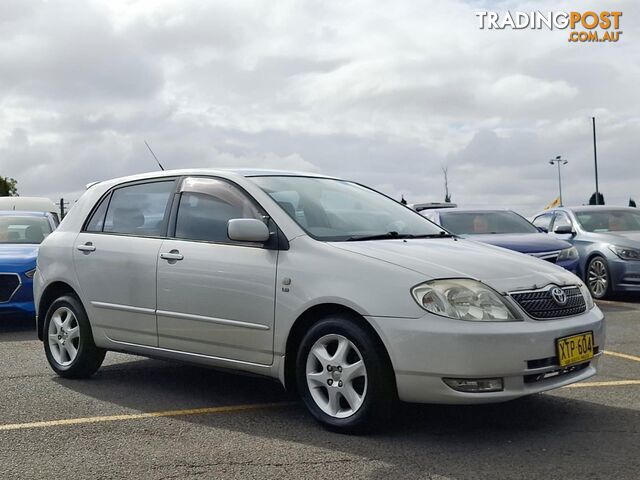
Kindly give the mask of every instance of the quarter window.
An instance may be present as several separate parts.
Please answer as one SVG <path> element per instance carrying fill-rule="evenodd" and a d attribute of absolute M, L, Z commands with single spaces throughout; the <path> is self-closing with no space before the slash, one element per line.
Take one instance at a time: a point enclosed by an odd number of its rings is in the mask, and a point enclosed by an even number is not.
<path fill-rule="evenodd" d="M 227 228 L 230 219 L 247 218 L 264 219 L 264 215 L 244 193 L 228 182 L 210 178 L 187 178 L 183 183 L 177 215 L 175 237 L 181 239 L 226 243 L 235 243 L 228 238 Z"/>
<path fill-rule="evenodd" d="M 107 208 L 109 203 L 110 195 L 106 195 L 101 201 L 99 206 L 94 211 L 86 226 L 85 231 L 90 232 L 102 232 L 104 225 L 104 221 Z"/>
<path fill-rule="evenodd" d="M 174 180 L 167 181 L 139 184 L 120 188 L 113 191 L 104 222 L 103 232 L 147 236 L 163 236 L 168 203 L 174 187 Z"/>

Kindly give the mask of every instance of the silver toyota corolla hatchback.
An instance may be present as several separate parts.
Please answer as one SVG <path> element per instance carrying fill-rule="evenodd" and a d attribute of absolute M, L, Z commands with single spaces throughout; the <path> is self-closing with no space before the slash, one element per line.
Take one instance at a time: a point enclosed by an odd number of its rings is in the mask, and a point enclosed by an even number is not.
<path fill-rule="evenodd" d="M 40 248 L 34 283 L 38 317 L 37 326 L 50 365 L 61 376 L 75 378 L 90 376 L 99 368 L 108 349 L 246 371 L 279 379 L 287 388 L 296 390 L 313 416 L 328 427 L 343 431 L 360 430 L 389 410 L 394 401 L 460 404 L 504 401 L 570 384 L 593 376 L 604 344 L 603 316 L 580 279 L 561 268 L 533 257 L 455 237 L 400 203 L 357 183 L 319 175 L 260 171 L 215 171 L 206 169 L 158 172 L 107 181 L 91 186 Z"/>

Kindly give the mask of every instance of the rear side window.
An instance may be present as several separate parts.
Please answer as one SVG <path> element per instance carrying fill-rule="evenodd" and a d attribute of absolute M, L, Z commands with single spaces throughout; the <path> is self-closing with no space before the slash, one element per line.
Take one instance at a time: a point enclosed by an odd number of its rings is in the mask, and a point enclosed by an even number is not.
<path fill-rule="evenodd" d="M 167 181 L 147 183 L 123 187 L 113 191 L 111 197 L 104 221 L 103 232 L 147 236 L 164 236 L 164 227 L 167 216 L 169 200 L 174 188 L 174 180 Z"/>
<path fill-rule="evenodd" d="M 175 237 L 181 239 L 205 241 L 224 243 L 235 243 L 228 238 L 227 226 L 229 219 L 247 218 L 264 219 L 263 214 L 250 199 L 240 190 L 228 182 L 210 178 L 187 178 L 183 183 L 177 215 Z"/>

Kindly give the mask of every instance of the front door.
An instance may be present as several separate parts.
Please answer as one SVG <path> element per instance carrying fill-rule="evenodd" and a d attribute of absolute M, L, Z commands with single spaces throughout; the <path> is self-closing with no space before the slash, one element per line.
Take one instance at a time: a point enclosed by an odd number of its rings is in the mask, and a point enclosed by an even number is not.
<path fill-rule="evenodd" d="M 157 291 L 157 312 L 159 347 L 210 356 L 229 360 L 267 365 L 272 363 L 276 270 L 278 251 L 261 244 L 236 243 L 227 237 L 227 221 L 234 218 L 264 218 L 264 212 L 241 190 L 229 182 L 220 179 L 195 177 L 185 179 L 182 185 L 175 222 L 175 236 L 163 242 L 158 258 Z"/>

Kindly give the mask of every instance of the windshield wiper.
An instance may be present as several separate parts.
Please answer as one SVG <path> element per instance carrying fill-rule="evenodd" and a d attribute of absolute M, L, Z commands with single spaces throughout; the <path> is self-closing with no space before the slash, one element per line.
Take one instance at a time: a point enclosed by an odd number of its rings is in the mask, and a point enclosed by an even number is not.
<path fill-rule="evenodd" d="M 448 238 L 454 236 L 443 231 L 437 234 L 420 234 L 416 235 L 410 234 L 401 234 L 395 231 L 391 231 L 386 233 L 381 234 L 369 235 L 363 235 L 351 236 L 344 241 L 360 241 L 373 240 L 396 239 L 406 239 L 429 238 Z"/>

